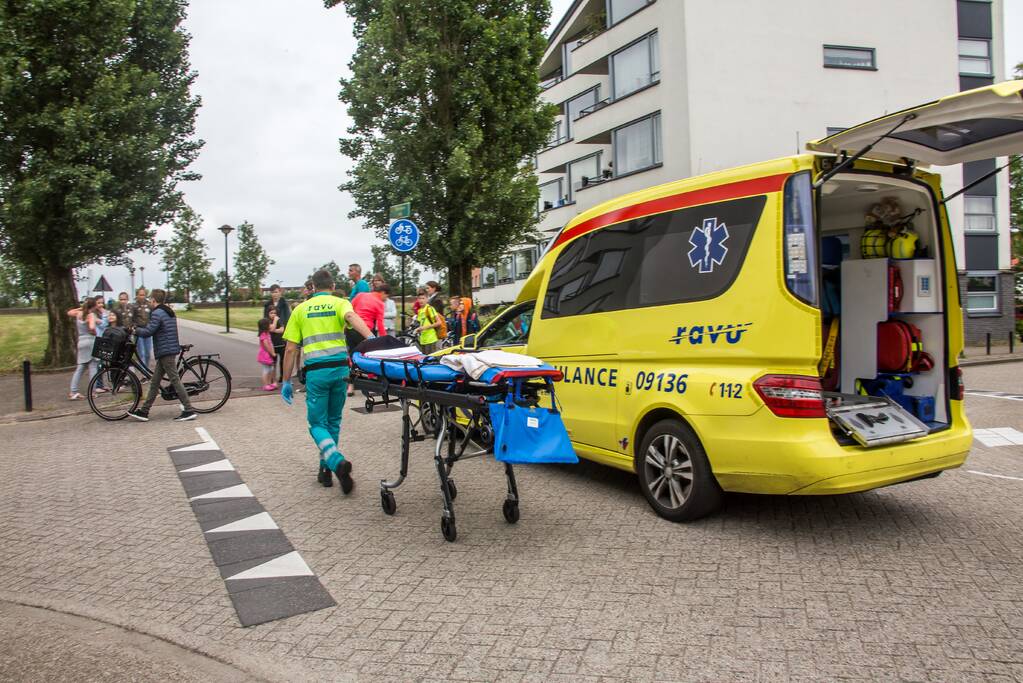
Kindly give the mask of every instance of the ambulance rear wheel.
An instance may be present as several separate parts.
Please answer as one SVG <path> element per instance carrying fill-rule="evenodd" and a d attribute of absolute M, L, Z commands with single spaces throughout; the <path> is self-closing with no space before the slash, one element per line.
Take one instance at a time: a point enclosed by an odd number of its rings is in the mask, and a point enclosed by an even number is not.
<path fill-rule="evenodd" d="M 644 436 L 635 457 L 635 467 L 643 493 L 657 514 L 666 519 L 677 522 L 696 520 L 715 511 L 721 504 L 722 492 L 712 472 L 705 452 L 698 438 L 688 426 L 678 420 L 662 420 L 651 427 Z"/>

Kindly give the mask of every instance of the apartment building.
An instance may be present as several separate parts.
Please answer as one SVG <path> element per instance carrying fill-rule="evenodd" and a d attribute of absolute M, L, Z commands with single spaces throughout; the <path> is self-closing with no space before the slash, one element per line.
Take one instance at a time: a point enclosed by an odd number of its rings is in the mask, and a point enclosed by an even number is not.
<path fill-rule="evenodd" d="M 1003 80 L 1002 0 L 864 0 L 854 3 L 826 3 L 815 0 L 576 0 L 555 26 L 539 70 L 546 100 L 560 107 L 549 145 L 537 155 L 540 229 L 545 239 L 538 245 L 520 245 L 495 267 L 480 269 L 474 276 L 474 294 L 483 305 L 511 301 L 544 247 L 571 218 L 606 200 L 659 183 L 800 152 L 806 142 L 870 119 L 955 92 Z M 969 339 L 976 342 L 987 331 L 1008 334 L 1013 318 L 1008 216 L 1008 181 L 1004 173 L 991 178 L 950 203 Z M 950 194 L 1002 163 L 992 160 L 939 169 Z"/>

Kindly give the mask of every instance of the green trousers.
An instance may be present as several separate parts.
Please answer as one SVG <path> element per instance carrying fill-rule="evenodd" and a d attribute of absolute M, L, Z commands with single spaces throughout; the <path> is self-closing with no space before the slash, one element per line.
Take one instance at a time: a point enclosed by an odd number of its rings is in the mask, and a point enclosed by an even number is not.
<path fill-rule="evenodd" d="M 316 365 L 308 365 L 306 369 L 306 402 L 309 431 L 320 452 L 320 463 L 333 471 L 344 458 L 338 448 L 338 444 L 343 407 L 346 399 L 349 371 L 348 366 L 319 369 L 314 369 Z"/>

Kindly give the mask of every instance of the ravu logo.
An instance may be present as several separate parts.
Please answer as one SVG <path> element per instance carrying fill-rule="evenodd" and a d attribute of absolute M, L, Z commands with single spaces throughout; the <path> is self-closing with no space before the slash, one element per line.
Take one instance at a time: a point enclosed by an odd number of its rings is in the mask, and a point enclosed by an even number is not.
<path fill-rule="evenodd" d="M 687 342 L 692 345 L 700 345 L 705 343 L 716 344 L 722 339 L 729 344 L 736 344 L 740 342 L 744 333 L 752 326 L 752 322 L 739 323 L 716 325 L 706 325 L 678 326 L 676 335 L 667 340 L 677 345 Z"/>

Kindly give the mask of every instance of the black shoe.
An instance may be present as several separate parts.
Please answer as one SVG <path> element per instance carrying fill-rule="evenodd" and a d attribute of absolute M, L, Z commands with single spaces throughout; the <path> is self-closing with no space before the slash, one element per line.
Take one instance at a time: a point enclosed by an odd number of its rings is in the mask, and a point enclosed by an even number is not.
<path fill-rule="evenodd" d="M 351 476 L 352 466 L 350 462 L 346 460 L 342 460 L 338 465 L 335 471 L 340 483 L 341 489 L 344 494 L 349 494 L 352 490 L 354 486 L 354 482 Z"/>
<path fill-rule="evenodd" d="M 331 470 L 324 465 L 320 465 L 318 470 L 317 481 L 324 487 L 333 487 L 333 478 Z"/>
<path fill-rule="evenodd" d="M 127 415 L 137 420 L 142 421 L 149 421 L 149 411 L 145 409 L 137 409 L 128 411 Z"/>
<path fill-rule="evenodd" d="M 180 415 L 173 419 L 177 422 L 189 421 L 197 418 L 197 414 L 193 411 L 189 410 L 183 410 Z"/>

